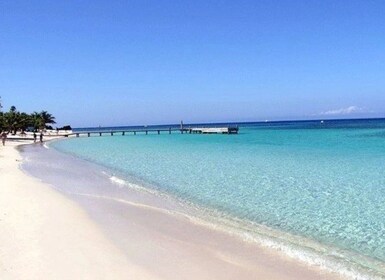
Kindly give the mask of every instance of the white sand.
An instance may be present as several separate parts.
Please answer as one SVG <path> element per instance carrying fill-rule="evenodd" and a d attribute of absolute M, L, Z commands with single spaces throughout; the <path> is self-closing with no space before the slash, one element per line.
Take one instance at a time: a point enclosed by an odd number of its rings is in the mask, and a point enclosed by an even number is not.
<path fill-rule="evenodd" d="M 0 147 L 0 279 L 139 279 L 157 279 L 141 269 L 129 263 L 126 257 L 103 235 L 101 230 L 87 216 L 84 211 L 74 203 L 46 185 L 33 178 L 26 175 L 18 168 L 20 157 L 13 143 L 8 142 L 5 147 Z"/>
<path fill-rule="evenodd" d="M 126 205 L 90 198 L 90 203 L 101 212 L 100 216 L 104 218 L 107 209 L 120 208 L 121 217 L 110 217 L 119 229 L 113 234 L 92 220 L 80 206 L 51 187 L 23 173 L 19 168 L 20 156 L 12 143 L 8 142 L 6 147 L 0 147 L 0 279 L 160 279 L 198 279 L 336 279 L 336 276 L 283 257 L 279 255 L 248 244 L 226 234 L 194 224 L 188 220 L 174 217 L 161 212 L 130 204 Z"/>

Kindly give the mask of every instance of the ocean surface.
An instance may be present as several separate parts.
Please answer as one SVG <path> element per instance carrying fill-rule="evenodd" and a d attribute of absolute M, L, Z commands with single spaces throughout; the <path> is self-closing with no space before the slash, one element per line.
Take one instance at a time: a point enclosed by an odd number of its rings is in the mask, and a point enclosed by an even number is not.
<path fill-rule="evenodd" d="M 180 203 L 199 210 L 199 218 L 238 234 L 249 242 L 258 242 L 266 246 L 273 247 L 288 255 L 340 273 L 355 279 L 385 279 L 385 119 L 380 119 L 366 120 L 341 120 L 274 122 L 239 124 L 240 130 L 238 135 L 204 135 L 172 133 L 125 135 L 82 137 L 54 142 L 49 146 L 57 150 L 97 164 L 109 170 L 112 180 L 121 185 L 120 192 L 135 185 L 158 194 L 173 197 Z"/>

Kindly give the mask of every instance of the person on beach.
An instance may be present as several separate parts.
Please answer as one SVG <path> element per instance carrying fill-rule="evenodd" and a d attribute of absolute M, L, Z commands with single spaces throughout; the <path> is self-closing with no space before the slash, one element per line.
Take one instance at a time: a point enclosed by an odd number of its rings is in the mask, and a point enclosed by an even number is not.
<path fill-rule="evenodd" d="M 41 131 L 39 138 L 40 136 L 40 142 L 43 142 L 43 133 Z"/>
<path fill-rule="evenodd" d="M 36 143 L 37 136 L 35 131 L 33 134 L 34 143 L 35 142 Z"/>
<path fill-rule="evenodd" d="M 5 146 L 5 142 L 7 137 L 7 134 L 4 130 L 4 132 L 2 132 L 0 136 L 1 136 L 2 145 Z"/>

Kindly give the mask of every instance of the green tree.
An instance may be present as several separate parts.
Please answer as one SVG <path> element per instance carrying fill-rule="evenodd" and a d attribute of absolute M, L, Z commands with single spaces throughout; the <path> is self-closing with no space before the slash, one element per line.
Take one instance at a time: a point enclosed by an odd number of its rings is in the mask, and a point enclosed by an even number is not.
<path fill-rule="evenodd" d="M 46 111 L 41 111 L 40 113 L 42 120 L 43 118 L 44 126 L 48 124 L 54 124 L 56 123 L 55 118 L 54 116 Z"/>
<path fill-rule="evenodd" d="M 0 109 L 0 130 L 6 130 L 11 132 L 15 135 L 18 130 L 24 131 L 29 127 L 34 127 L 34 129 L 45 129 L 47 124 L 52 124 L 56 123 L 55 121 L 55 117 L 51 114 L 46 111 L 36 112 L 31 113 L 33 114 L 28 114 L 24 112 L 19 112 L 15 106 L 11 106 L 8 112 L 2 112 Z"/>
<path fill-rule="evenodd" d="M 0 131 L 3 131 L 5 127 L 4 118 L 4 114 L 1 110 L 0 113 Z"/>
<path fill-rule="evenodd" d="M 49 124 L 55 124 L 55 117 L 51 114 L 46 111 L 43 111 L 39 112 L 35 112 L 31 114 L 31 120 L 32 126 L 36 129 L 42 129 L 46 128 L 46 125 Z"/>
<path fill-rule="evenodd" d="M 16 134 L 16 132 L 18 128 L 18 123 L 20 115 L 15 106 L 11 106 L 10 110 L 8 112 L 4 113 L 4 128 Z"/>
<path fill-rule="evenodd" d="M 36 131 L 38 129 L 43 129 L 45 125 L 44 122 L 44 121 L 41 116 L 40 113 L 36 112 L 33 112 L 31 115 L 31 121 L 32 125 Z"/>

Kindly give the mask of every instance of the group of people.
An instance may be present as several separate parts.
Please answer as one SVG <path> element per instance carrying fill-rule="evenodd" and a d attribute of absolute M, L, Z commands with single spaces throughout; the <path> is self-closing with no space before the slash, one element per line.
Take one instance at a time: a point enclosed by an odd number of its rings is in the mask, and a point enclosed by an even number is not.
<path fill-rule="evenodd" d="M 0 137 L 2 142 L 2 145 L 5 146 L 5 143 L 7 138 L 8 132 L 4 131 L 0 133 Z M 44 133 L 40 132 L 39 137 L 40 142 L 43 142 L 43 134 Z M 33 134 L 34 143 L 35 142 L 37 141 L 37 135 L 35 131 Z"/>
<path fill-rule="evenodd" d="M 43 134 L 41 131 L 39 136 L 40 142 L 43 142 Z M 37 135 L 35 131 L 33 134 L 34 141 L 35 143 L 37 139 Z"/>

